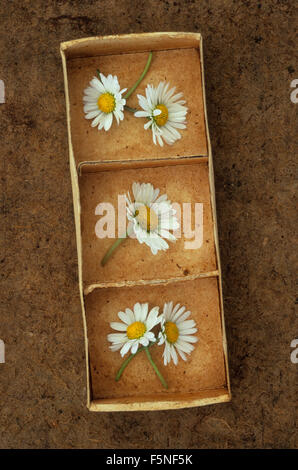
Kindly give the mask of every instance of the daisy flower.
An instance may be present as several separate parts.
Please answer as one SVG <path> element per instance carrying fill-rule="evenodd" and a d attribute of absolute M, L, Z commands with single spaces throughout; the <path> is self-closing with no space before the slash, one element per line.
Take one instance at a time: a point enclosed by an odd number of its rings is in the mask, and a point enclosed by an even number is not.
<path fill-rule="evenodd" d="M 108 341 L 112 343 L 110 347 L 111 351 L 116 351 L 120 350 L 122 358 L 130 349 L 132 354 L 136 353 L 140 345 L 146 347 L 152 342 L 156 341 L 155 334 L 150 330 L 160 322 L 160 318 L 158 315 L 159 311 L 159 307 L 153 307 L 148 315 L 148 303 L 136 303 L 134 306 L 133 311 L 126 307 L 125 312 L 119 311 L 118 316 L 122 322 L 111 322 L 110 327 L 118 332 L 107 335 Z"/>
<path fill-rule="evenodd" d="M 161 320 L 161 331 L 158 337 L 159 341 L 159 345 L 165 344 L 163 355 L 164 361 L 164 365 L 170 364 L 171 358 L 176 366 L 178 362 L 177 352 L 184 361 L 186 361 L 186 354 L 190 354 L 194 348 L 193 343 L 197 342 L 198 338 L 192 335 L 197 332 L 197 329 L 194 320 L 187 320 L 191 313 L 190 311 L 185 311 L 187 307 L 177 304 L 173 309 L 173 301 L 164 304 L 163 312 Z"/>
<path fill-rule="evenodd" d="M 127 90 L 125 89 L 120 90 L 120 87 L 117 76 L 108 75 L 106 78 L 101 72 L 100 75 L 100 80 L 95 77 L 90 81 L 90 86 L 84 90 L 84 97 L 83 97 L 85 117 L 87 119 L 93 119 L 91 124 L 92 128 L 98 126 L 98 130 L 104 129 L 106 131 L 110 130 L 113 120 L 113 116 L 115 117 L 118 124 L 124 117 L 123 111 L 126 101 L 121 95 Z"/>
<path fill-rule="evenodd" d="M 134 199 L 133 203 L 129 193 L 126 198 L 127 203 L 128 233 L 130 236 L 133 232 L 139 242 L 147 244 L 151 249 L 152 254 L 156 255 L 159 250 L 167 250 L 169 246 L 165 239 L 172 241 L 176 241 L 176 237 L 170 232 L 179 228 L 179 224 L 175 215 L 176 212 L 171 203 L 167 198 L 166 194 L 159 196 L 159 189 L 155 189 L 151 183 L 139 183 L 133 182 L 132 189 Z"/>
<path fill-rule="evenodd" d="M 185 101 L 181 99 L 184 95 L 181 93 L 174 94 L 176 89 L 175 87 L 168 90 L 170 84 L 165 82 L 160 82 L 156 89 L 152 85 L 148 84 L 145 91 L 146 97 L 138 94 L 139 105 L 144 110 L 135 112 L 135 116 L 148 118 L 148 122 L 144 126 L 145 130 L 151 128 L 154 145 L 158 142 L 160 146 L 163 146 L 163 140 L 168 144 L 172 144 L 182 137 L 177 129 L 186 129 L 186 123 L 185 119 L 188 108 L 184 106 Z"/>

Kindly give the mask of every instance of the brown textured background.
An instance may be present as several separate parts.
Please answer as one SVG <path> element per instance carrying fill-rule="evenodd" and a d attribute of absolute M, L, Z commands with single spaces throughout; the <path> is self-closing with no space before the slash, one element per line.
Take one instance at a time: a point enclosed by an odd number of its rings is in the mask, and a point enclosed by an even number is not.
<path fill-rule="evenodd" d="M 1 47 L 0 76 L 6 83 L 6 104 L 0 106 L 1 130 L 1 258 L 1 302 L 0 337 L 6 342 L 6 364 L 0 364 L 0 447 L 19 448 L 156 448 L 297 447 L 297 401 L 296 390 L 297 366 L 290 362 L 290 344 L 297 334 L 297 319 L 295 315 L 294 256 L 294 186 L 295 154 L 294 141 L 297 106 L 290 101 L 290 83 L 298 74 L 295 58 L 295 2 L 291 0 L 243 1 L 222 0 L 204 1 L 172 0 L 34 1 L 1 1 L 0 43 Z M 233 399 L 231 403 L 187 410 L 155 412 L 92 414 L 85 407 L 86 396 L 83 333 L 77 283 L 77 264 L 69 171 L 62 68 L 59 53 L 59 42 L 92 35 L 153 31 L 164 31 L 200 31 L 203 36 L 209 122 L 214 154 L 220 240 L 223 269 L 225 306 Z"/>

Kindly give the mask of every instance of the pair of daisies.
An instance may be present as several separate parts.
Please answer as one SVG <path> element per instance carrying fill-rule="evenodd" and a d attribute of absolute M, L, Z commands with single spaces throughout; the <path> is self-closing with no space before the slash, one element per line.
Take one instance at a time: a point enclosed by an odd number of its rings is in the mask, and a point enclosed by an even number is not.
<path fill-rule="evenodd" d="M 159 316 L 159 307 L 155 306 L 149 311 L 149 307 L 148 303 L 135 303 L 133 310 L 126 308 L 124 312 L 121 311 L 117 314 L 121 322 L 111 322 L 110 327 L 118 332 L 107 335 L 108 341 L 112 343 L 110 347 L 112 351 L 119 351 L 122 357 L 127 353 L 136 354 L 140 347 L 148 347 L 149 345 L 158 341 L 158 345 L 165 345 L 163 353 L 164 365 L 166 365 L 173 361 L 176 366 L 178 363 L 178 354 L 185 361 L 194 348 L 193 343 L 197 342 L 198 338 L 192 335 L 198 331 L 194 319 L 188 319 L 191 314 L 191 311 L 186 311 L 186 307 L 179 304 L 173 305 L 173 301 L 164 304 L 163 313 Z M 160 330 L 156 338 L 152 329 L 160 324 Z"/>
<path fill-rule="evenodd" d="M 146 130 L 151 129 L 154 144 L 158 144 L 163 147 L 163 140 L 168 144 L 172 144 L 181 137 L 179 130 L 186 128 L 186 121 L 187 107 L 184 106 L 185 101 L 180 98 L 184 97 L 182 93 L 175 94 L 175 87 L 170 89 L 168 83 L 160 82 L 156 88 L 148 84 L 145 91 L 146 96 L 138 95 L 139 105 L 142 109 L 135 112 L 134 116 L 149 119 L 144 126 Z M 120 89 L 120 87 L 117 76 L 108 75 L 107 77 L 100 73 L 99 78 L 95 77 L 91 80 L 89 87 L 84 90 L 84 95 L 83 99 L 85 116 L 86 119 L 92 119 L 91 126 L 108 131 L 112 124 L 114 116 L 118 124 L 124 119 L 124 108 L 126 104 L 126 99 L 122 96 L 127 89 Z"/>

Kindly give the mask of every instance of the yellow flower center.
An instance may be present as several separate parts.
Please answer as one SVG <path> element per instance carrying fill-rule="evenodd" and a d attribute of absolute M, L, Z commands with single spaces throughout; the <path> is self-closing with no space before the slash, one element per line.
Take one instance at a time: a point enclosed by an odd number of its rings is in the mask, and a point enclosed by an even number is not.
<path fill-rule="evenodd" d="M 170 321 L 165 323 L 165 332 L 167 339 L 168 342 L 172 344 L 176 342 L 179 336 L 179 331 L 177 326 L 174 322 L 170 322 Z"/>
<path fill-rule="evenodd" d="M 147 206 L 143 205 L 137 210 L 135 214 L 138 221 L 142 228 L 148 232 L 155 230 L 158 226 L 158 217 L 155 211 Z"/>
<path fill-rule="evenodd" d="M 127 327 L 127 336 L 130 340 L 135 339 L 141 338 L 144 334 L 146 332 L 146 328 L 145 324 L 139 321 L 136 321 Z"/>
<path fill-rule="evenodd" d="M 111 93 L 107 92 L 100 95 L 97 102 L 98 106 L 99 109 L 103 112 L 107 114 L 113 112 L 115 108 L 115 99 L 113 95 Z"/>
<path fill-rule="evenodd" d="M 166 123 L 168 119 L 168 110 L 166 106 L 162 104 L 160 104 L 155 107 L 155 109 L 161 110 L 161 114 L 154 116 L 154 119 L 157 125 L 160 126 L 164 126 Z"/>

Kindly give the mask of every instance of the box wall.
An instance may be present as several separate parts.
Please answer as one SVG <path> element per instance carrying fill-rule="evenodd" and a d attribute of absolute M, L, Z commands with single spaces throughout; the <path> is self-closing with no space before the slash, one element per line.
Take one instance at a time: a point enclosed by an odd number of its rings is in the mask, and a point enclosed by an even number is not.
<path fill-rule="evenodd" d="M 222 275 L 219 242 L 218 229 L 216 205 L 215 190 L 214 174 L 213 159 L 211 143 L 208 123 L 207 110 L 206 96 L 205 81 L 204 60 L 203 49 L 203 39 L 201 36 L 200 47 L 201 68 L 202 78 L 203 98 L 204 106 L 205 124 L 207 136 L 207 142 L 209 165 L 209 177 L 211 200 L 212 211 L 213 215 L 214 227 L 214 235 L 215 245 L 217 257 L 217 263 L 219 275 L 219 284 L 221 307 L 221 314 L 223 337 L 223 342 L 228 389 L 229 394 L 231 397 L 230 380 L 229 374 L 228 355 L 226 333 L 224 315 L 223 290 L 222 285 Z"/>
<path fill-rule="evenodd" d="M 68 86 L 66 62 L 65 55 L 61 48 L 61 53 L 63 68 L 65 90 L 66 102 L 67 126 L 68 130 L 69 154 L 69 160 L 71 179 L 73 199 L 74 216 L 75 222 L 76 240 L 78 263 L 78 269 L 79 289 L 83 323 L 85 348 L 86 369 L 87 391 L 87 406 L 90 407 L 90 383 L 89 360 L 89 355 L 88 340 L 86 319 L 83 292 L 82 269 L 82 252 L 81 235 L 80 212 L 81 214 L 80 202 L 78 178 L 73 152 L 72 146 L 70 124 L 69 99 L 68 92 Z"/>

